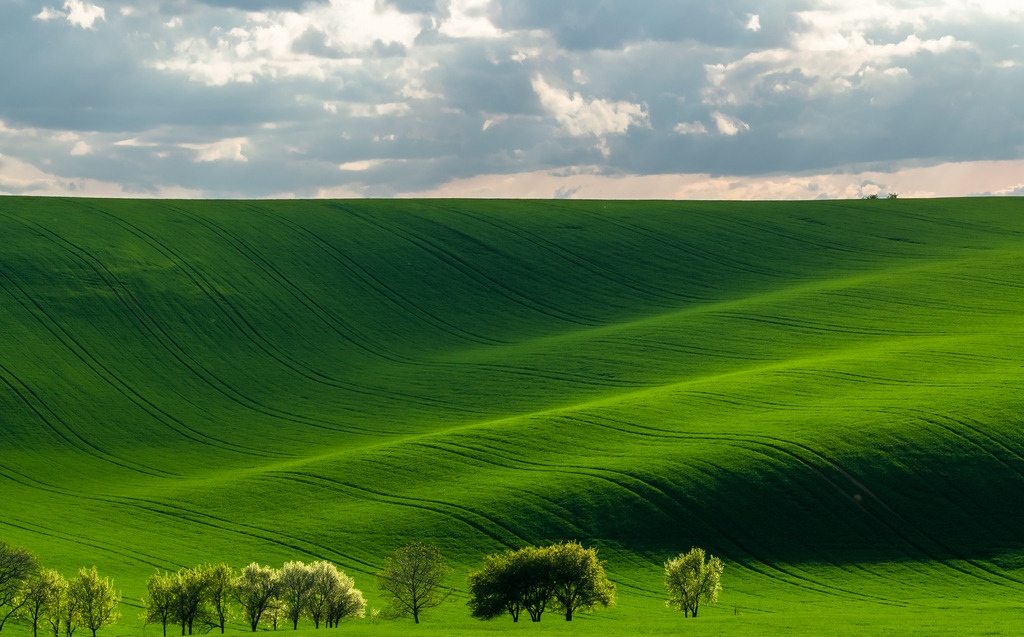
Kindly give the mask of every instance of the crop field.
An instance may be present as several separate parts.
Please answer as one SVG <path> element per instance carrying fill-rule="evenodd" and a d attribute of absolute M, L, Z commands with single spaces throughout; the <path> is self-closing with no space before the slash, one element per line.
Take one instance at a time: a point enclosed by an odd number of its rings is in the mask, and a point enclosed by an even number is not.
<path fill-rule="evenodd" d="M 67 574 L 94 564 L 123 591 L 122 619 L 99 636 L 161 634 L 138 619 L 147 576 L 212 561 L 280 565 L 287 560 L 330 559 L 356 580 L 371 608 L 383 605 L 373 575 L 393 549 L 413 539 L 436 542 L 452 565 L 456 595 L 417 626 L 408 621 L 351 620 L 335 632 L 353 635 L 907 635 L 1017 634 L 1024 623 L 1024 206 L 1019 199 L 903 200 L 767 203 L 502 201 L 119 201 L 0 197 L 0 536 Z M 572 539 L 597 547 L 617 588 L 618 606 L 565 621 L 549 611 L 540 624 L 472 620 L 466 610 L 465 577 L 491 551 Z M 665 607 L 661 564 L 696 545 L 726 561 L 721 599 L 691 620 Z"/>

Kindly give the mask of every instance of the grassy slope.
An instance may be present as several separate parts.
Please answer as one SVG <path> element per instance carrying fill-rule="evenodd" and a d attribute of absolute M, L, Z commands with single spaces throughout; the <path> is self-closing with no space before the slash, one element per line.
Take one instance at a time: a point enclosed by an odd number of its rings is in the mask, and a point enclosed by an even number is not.
<path fill-rule="evenodd" d="M 708 621 L 731 622 L 738 634 L 794 621 L 815 633 L 825 608 L 837 628 L 897 607 L 893 625 L 922 624 L 955 593 L 957 612 L 1020 619 L 1006 610 L 1023 585 L 1024 457 L 1020 407 L 1024 282 L 1024 218 L 1017 199 L 756 204 L 552 202 L 147 202 L 8 198 L 0 200 L 0 483 L 3 495 L 0 533 L 66 570 L 95 561 L 136 599 L 151 570 L 215 560 L 270 562 L 321 557 L 338 561 L 375 600 L 371 574 L 391 548 L 411 538 L 433 539 L 464 572 L 497 548 L 573 537 L 600 546 L 620 587 L 620 610 L 597 620 L 606 630 L 650 612 L 671 628 L 676 619 L 660 607 L 660 562 L 695 543 L 729 559 L 725 596 Z M 457 604 L 440 614 L 449 625 L 477 629 Z"/>

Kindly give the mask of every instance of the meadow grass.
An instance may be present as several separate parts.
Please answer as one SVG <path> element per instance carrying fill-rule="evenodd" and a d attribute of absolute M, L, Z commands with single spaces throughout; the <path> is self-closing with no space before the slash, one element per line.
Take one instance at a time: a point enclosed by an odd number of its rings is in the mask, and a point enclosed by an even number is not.
<path fill-rule="evenodd" d="M 490 634 L 512 630 L 565 634 L 1007 634 L 1019 626 L 1024 577 L 1024 451 L 1020 389 L 1024 374 L 1024 209 L 1016 199 L 775 203 L 438 201 L 197 202 L 0 198 L 0 466 L 0 534 L 67 573 L 96 563 L 125 593 L 124 619 L 107 634 L 142 634 L 137 608 L 149 573 L 212 561 L 280 564 L 289 559 L 332 559 L 380 606 L 372 575 L 394 548 L 412 539 L 435 541 L 454 564 L 457 587 L 488 551 L 568 539 L 599 547 L 619 591 L 619 606 L 566 624 L 551 612 L 540 625 L 472 621 L 459 597 L 419 626 L 351 621 L 339 630 L 353 634 Z M 727 560 L 721 603 L 687 622 L 663 606 L 661 563 L 696 544 Z"/>

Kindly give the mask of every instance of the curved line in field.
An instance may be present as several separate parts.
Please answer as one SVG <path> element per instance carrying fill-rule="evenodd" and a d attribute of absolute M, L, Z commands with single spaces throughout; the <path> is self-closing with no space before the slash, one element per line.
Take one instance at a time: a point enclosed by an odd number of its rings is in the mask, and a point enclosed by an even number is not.
<path fill-rule="evenodd" d="M 78 449 L 88 455 L 105 462 L 110 463 L 127 470 L 157 477 L 174 477 L 179 475 L 146 465 L 136 464 L 107 452 L 97 446 L 82 436 L 68 425 L 56 412 L 45 403 L 35 391 L 0 362 L 0 379 L 53 433 L 73 448 Z M 61 425 L 66 434 L 52 422 L 51 418 Z M 49 411 L 50 419 L 41 410 Z M 15 387 L 14 381 L 22 388 Z M 78 440 L 77 444 L 71 437 Z"/>
<path fill-rule="evenodd" d="M 638 281 L 599 264 L 592 260 L 523 227 L 504 222 L 499 217 L 488 217 L 465 210 L 447 209 L 433 202 L 425 201 L 423 205 L 472 220 L 480 224 L 485 224 L 511 235 L 517 236 L 542 249 L 549 254 L 570 265 L 584 270 L 590 274 L 648 297 L 654 296 L 673 303 L 691 300 L 690 297 L 652 285 L 648 282 Z"/>
<path fill-rule="evenodd" d="M 12 295 L 50 334 L 97 376 L 113 388 L 116 392 L 147 413 L 157 421 L 196 443 L 217 447 L 225 451 L 253 454 L 254 452 L 240 448 L 232 443 L 221 441 L 193 429 L 176 417 L 161 408 L 123 381 L 98 359 L 61 325 L 55 320 L 11 278 L 6 272 L 0 271 L 0 275 L 20 291 L 20 295 Z M 35 308 L 35 312 L 25 303 L 26 299 Z M 0 287 L 6 287 L 0 280 Z"/>
<path fill-rule="evenodd" d="M 5 518 L 0 518 L 0 525 L 8 526 L 28 533 L 88 547 L 152 566 L 158 569 L 166 568 L 166 564 L 150 560 L 160 560 L 155 556 L 137 552 L 129 552 L 118 550 L 107 545 L 86 541 L 79 535 L 62 532 L 42 525 L 38 520 L 34 520 L 30 523 L 22 521 L 18 522 L 5 515 Z M 178 564 L 179 568 L 185 566 Z"/>
<path fill-rule="evenodd" d="M 342 557 L 350 563 L 355 563 L 371 569 L 375 568 L 372 564 L 348 554 L 312 541 L 292 535 L 241 522 L 234 521 L 170 503 L 141 498 L 123 497 L 111 501 L 159 515 L 177 519 L 186 518 L 191 522 L 226 532 L 253 538 L 274 544 L 325 560 L 330 559 L 325 555 L 332 554 Z M 315 549 L 302 548 L 302 544 Z"/>
<path fill-rule="evenodd" d="M 481 513 L 453 503 L 414 497 L 391 494 L 331 478 L 313 474 L 303 474 L 295 472 L 274 472 L 271 474 L 282 478 L 307 484 L 312 484 L 318 482 L 360 493 L 366 499 L 402 506 L 422 509 L 457 520 L 505 546 L 509 546 L 508 537 L 510 536 L 522 542 L 526 540 L 498 521 Z M 504 532 L 505 538 L 473 520 L 474 516 L 480 518 Z M 447 511 L 443 508 L 455 509 L 458 513 Z"/>
<path fill-rule="evenodd" d="M 365 223 L 373 226 L 384 232 L 397 236 L 407 242 L 417 246 L 424 251 L 469 279 L 503 297 L 509 301 L 527 309 L 556 320 L 585 326 L 597 323 L 596 319 L 568 313 L 514 289 L 484 272 L 451 250 L 441 245 L 427 236 L 414 234 L 399 227 L 386 227 L 379 222 L 342 204 L 335 204 L 338 208 L 346 211 L 349 215 L 360 219 Z"/>
<path fill-rule="evenodd" d="M 273 215 L 269 212 L 250 204 L 248 208 L 311 240 L 314 245 L 361 283 L 366 288 L 377 293 L 393 306 L 412 318 L 433 326 L 451 335 L 474 342 L 484 344 L 501 344 L 505 342 L 476 333 L 457 326 L 424 308 L 393 288 L 338 248 L 328 242 L 311 230 L 297 222 L 287 218 L 283 214 Z"/>
<path fill-rule="evenodd" d="M 355 433 L 389 433 L 378 429 L 368 429 L 305 416 L 284 410 L 269 407 L 238 390 L 205 368 L 192 356 L 186 352 L 165 332 L 157 321 L 150 319 L 145 325 L 164 334 L 165 339 L 153 334 L 156 340 L 197 377 L 230 400 L 243 407 L 269 417 L 332 431 L 347 431 Z M 161 242 L 136 226 L 99 209 L 94 209 L 108 216 L 131 233 L 144 240 L 184 270 L 186 275 L 234 325 L 240 334 L 244 334 L 256 349 L 308 380 L 323 383 L 323 379 L 313 377 L 282 359 L 281 355 L 271 352 L 267 347 L 277 349 L 270 342 L 255 331 L 222 294 L 213 290 L 217 288 L 205 280 L 199 272 Z M 266 453 L 249 450 L 250 453 L 266 455 Z M 248 330 L 243 327 L 240 321 L 248 326 Z M 167 343 L 174 343 L 174 347 L 169 347 Z M 198 373 L 196 369 L 202 369 L 204 373 Z M 189 359 L 192 363 L 185 362 L 185 358 Z"/>
<path fill-rule="evenodd" d="M 49 240 L 78 259 L 93 271 L 119 300 L 126 310 L 135 317 L 135 325 L 145 328 L 155 341 L 198 378 L 218 389 L 207 376 L 198 372 L 183 357 L 195 360 L 177 346 L 176 342 L 165 332 L 159 322 L 152 318 L 134 296 L 101 261 L 90 253 L 45 227 L 35 223 L 22 221 L 26 225 L 30 224 L 48 235 Z M 105 377 L 98 368 L 122 385 L 138 400 L 119 390 L 122 395 L 141 407 L 140 400 L 163 416 L 157 416 L 144 407 L 155 419 L 193 442 L 215 446 L 226 450 L 255 456 L 274 457 L 265 452 L 211 436 L 189 426 L 145 397 L 115 375 L 51 317 L 33 299 L 32 303 L 95 364 L 82 360 L 100 376 Z M 23 294 L 27 296 L 17 283 L 15 284 Z M 177 424 L 173 427 L 165 418 Z M 130 299 L 131 303 L 125 299 L 124 294 Z M 64 343 L 70 349 L 75 349 Z"/>
<path fill-rule="evenodd" d="M 662 235 L 653 230 L 637 224 L 618 219 L 594 210 L 588 210 L 569 208 L 555 204 L 549 204 L 555 207 L 559 207 L 577 214 L 599 219 L 605 223 L 624 229 L 662 246 L 689 257 L 696 257 L 702 262 L 707 262 L 730 269 L 742 271 L 760 276 L 782 276 L 783 272 L 769 268 L 763 264 L 756 265 L 700 248 L 691 244 L 683 245 L 669 241 Z M 712 302 L 714 298 L 690 296 L 690 300 Z"/>

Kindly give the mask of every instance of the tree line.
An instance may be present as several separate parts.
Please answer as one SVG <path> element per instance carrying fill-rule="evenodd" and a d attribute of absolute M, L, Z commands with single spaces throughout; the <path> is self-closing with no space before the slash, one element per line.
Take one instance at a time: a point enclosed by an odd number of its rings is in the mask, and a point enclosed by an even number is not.
<path fill-rule="evenodd" d="M 55 570 L 42 567 L 34 554 L 0 540 L 0 632 L 11 618 L 25 621 L 31 628 L 33 637 L 38 637 L 40 628 L 56 637 L 72 637 L 78 628 L 86 628 L 95 637 L 98 630 L 115 622 L 119 617 L 117 607 L 121 599 L 109 579 L 100 577 L 95 567 L 80 569 L 76 578 L 69 580 Z"/>
<path fill-rule="evenodd" d="M 310 621 L 316 627 L 336 628 L 343 619 L 364 617 L 367 603 L 352 579 L 327 560 L 309 563 L 291 561 L 278 568 L 252 563 L 238 571 L 226 564 L 208 564 L 173 572 L 157 571 L 147 581 L 142 618 L 145 623 L 161 625 L 165 637 L 171 625 L 186 635 L 218 629 L 224 634 L 227 624 L 238 617 L 255 633 L 261 625 L 274 630 L 289 623 L 296 630 L 301 619 Z M 517 623 L 524 610 L 532 622 L 539 622 L 546 610 L 553 609 L 571 622 L 575 613 L 615 605 L 615 586 L 606 575 L 596 549 L 583 547 L 579 542 L 564 542 L 541 547 L 531 546 L 485 556 L 482 567 L 468 574 L 469 611 L 473 617 L 488 621 L 508 614 Z M 121 598 L 110 579 L 99 576 L 96 567 L 80 569 L 76 578 L 69 580 L 53 569 L 43 568 L 34 554 L 0 540 L 0 632 L 10 619 L 30 626 L 33 637 L 39 637 L 40 629 L 53 637 L 72 637 L 80 627 L 95 632 L 116 622 Z M 424 611 L 440 605 L 456 590 L 446 582 L 452 571 L 436 546 L 416 541 L 396 550 L 376 576 L 378 588 L 387 605 L 372 615 L 392 619 L 408 617 L 418 624 Z M 697 547 L 664 562 L 664 584 L 669 596 L 666 604 L 684 613 L 684 617 L 696 617 L 701 603 L 715 603 L 721 589 L 722 561 Z"/>

